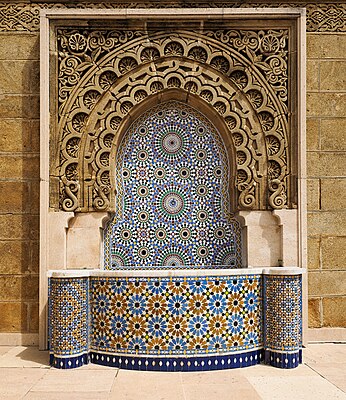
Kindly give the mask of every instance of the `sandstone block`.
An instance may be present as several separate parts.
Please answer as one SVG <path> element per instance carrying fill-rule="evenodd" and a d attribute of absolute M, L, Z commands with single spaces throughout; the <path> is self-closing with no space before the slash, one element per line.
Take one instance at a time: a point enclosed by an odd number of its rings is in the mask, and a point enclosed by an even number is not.
<path fill-rule="evenodd" d="M 30 274 L 32 275 L 27 275 L 22 277 L 22 296 L 23 300 L 35 301 L 37 302 L 38 301 L 39 293 L 39 278 L 38 274 Z"/>
<path fill-rule="evenodd" d="M 39 33 L 29 34 L 16 34 L 0 33 L 0 60 L 39 60 Z"/>
<path fill-rule="evenodd" d="M 346 236 L 346 211 L 332 212 L 321 212 L 308 212 L 308 236 L 316 236 L 320 235 L 327 236 Z"/>
<path fill-rule="evenodd" d="M 19 276 L 11 276 L 13 275 L 6 276 L 2 275 L 1 277 L 0 275 L 0 301 L 19 301 L 22 299 L 21 292 L 21 277 Z"/>
<path fill-rule="evenodd" d="M 314 90 L 319 90 L 319 61 L 317 60 L 308 60 L 307 63 L 307 69 L 306 73 L 307 79 L 306 85 L 307 83 L 307 91 Z"/>
<path fill-rule="evenodd" d="M 326 272 L 322 272 L 321 276 L 322 280 L 321 284 L 321 288 L 324 295 L 346 295 L 346 271 L 328 271 Z"/>
<path fill-rule="evenodd" d="M 39 61 L 17 61 L 0 61 L 0 94 L 39 94 Z"/>
<path fill-rule="evenodd" d="M 316 271 L 310 272 L 309 270 L 308 277 L 308 295 L 311 296 L 321 296 L 321 273 L 319 272 L 314 272 Z"/>
<path fill-rule="evenodd" d="M 39 180 L 39 156 L 37 155 L 13 156 L 11 155 L 2 155 L 0 158 L 0 176 L 4 178 L 17 179 L 34 179 Z"/>
<path fill-rule="evenodd" d="M 329 150 L 346 151 L 346 118 L 339 118 L 335 119 L 321 119 L 321 150 Z"/>
<path fill-rule="evenodd" d="M 37 215 L 31 215 L 28 217 L 29 229 L 29 237 L 34 241 L 38 241 L 39 239 L 39 216 Z"/>
<path fill-rule="evenodd" d="M 307 113 L 307 117 L 342 117 L 346 115 L 346 93 L 307 93 L 307 107 L 306 109 Z"/>
<path fill-rule="evenodd" d="M 8 119 L 0 118 L 0 147 L 2 152 L 19 152 L 38 151 L 38 146 L 34 151 L 32 144 L 32 142 L 35 131 L 35 129 L 32 121 L 17 119 Z M 37 137 L 39 134 L 39 128 L 38 123 L 36 127 Z"/>
<path fill-rule="evenodd" d="M 33 214 L 37 214 L 39 213 L 40 199 L 40 185 L 38 179 L 37 181 L 31 182 L 30 185 L 30 205 L 29 203 L 30 208 L 30 212 Z"/>
<path fill-rule="evenodd" d="M 319 148 L 320 132 L 320 121 L 321 120 L 317 119 L 308 118 L 306 122 L 306 131 L 307 149 L 310 150 L 318 150 Z"/>
<path fill-rule="evenodd" d="M 344 210 L 345 208 L 346 179 L 346 177 L 342 179 L 333 178 L 335 179 L 321 179 L 321 210 Z"/>
<path fill-rule="evenodd" d="M 23 332 L 27 331 L 27 308 L 26 304 L 20 303 L 0 303 L 0 316 L 1 314 L 0 323 L 0 332 Z"/>
<path fill-rule="evenodd" d="M 0 96 L 0 118 L 39 118 L 39 95 L 15 95 L 5 94 Z"/>
<path fill-rule="evenodd" d="M 7 155 L 3 156 L 0 156 L 0 176 L 6 178 L 12 179 L 17 179 L 22 177 L 22 164 L 21 166 L 22 157 L 18 156 L 12 156 Z"/>
<path fill-rule="evenodd" d="M 39 241 L 32 241 L 30 244 L 30 265 L 29 269 L 31 273 L 35 273 L 38 274 L 39 272 Z"/>
<path fill-rule="evenodd" d="M 328 270 L 330 271 L 313 272 L 309 272 L 308 278 L 309 292 L 308 290 L 309 296 L 313 297 L 320 296 L 332 296 L 336 295 L 345 296 L 346 294 L 346 271 L 336 271 Z"/>
<path fill-rule="evenodd" d="M 308 210 L 312 210 L 311 211 L 320 209 L 320 180 L 318 179 L 307 179 L 307 206 Z"/>
<path fill-rule="evenodd" d="M 38 284 L 39 282 L 38 275 L 26 275 L 22 276 L 16 275 L 11 275 L 7 276 L 3 275 L 0 278 L 0 301 L 38 301 Z"/>
<path fill-rule="evenodd" d="M 344 296 L 340 297 L 325 298 L 322 300 L 323 308 L 323 326 L 328 327 L 346 327 L 346 312 L 345 314 L 346 306 L 346 297 Z"/>
<path fill-rule="evenodd" d="M 318 328 L 322 326 L 321 321 L 321 312 L 320 299 L 309 299 L 308 302 L 308 324 L 309 328 Z"/>
<path fill-rule="evenodd" d="M 40 150 L 40 122 L 37 118 L 37 120 L 33 120 L 29 121 L 27 129 L 28 129 L 30 133 L 31 143 L 31 151 L 35 152 L 39 152 Z"/>
<path fill-rule="evenodd" d="M 38 332 L 39 326 L 39 306 L 37 302 L 35 303 L 29 303 L 29 308 L 28 313 L 29 317 L 28 322 L 29 326 L 28 328 L 29 332 Z"/>
<path fill-rule="evenodd" d="M 346 89 L 346 74 L 345 61 L 324 61 L 320 63 L 320 90 L 342 91 Z"/>
<path fill-rule="evenodd" d="M 339 152 L 340 153 L 324 152 L 316 152 L 308 151 L 307 154 L 307 173 L 308 177 L 313 177 L 317 178 L 326 177 L 341 177 L 345 176 L 345 153 Z"/>
<path fill-rule="evenodd" d="M 320 269 L 320 239 L 318 238 L 308 238 L 308 268 L 312 270 L 316 270 Z"/>
<path fill-rule="evenodd" d="M 29 239 L 38 240 L 39 234 L 38 230 L 39 220 L 39 216 L 8 214 L 0 215 L 0 240 L 13 239 Z"/>
<path fill-rule="evenodd" d="M 27 212 L 29 208 L 29 188 L 28 183 L 24 182 L 10 182 L 0 181 L 0 194 L 1 192 L 0 201 L 0 213 L 7 213 L 5 212 L 14 213 L 18 213 Z"/>
<path fill-rule="evenodd" d="M 0 274 L 8 275 L 11 274 L 20 274 L 28 270 L 29 264 L 28 242 L 16 241 L 0 241 L 0 255 L 1 253 L 0 262 Z"/>
<path fill-rule="evenodd" d="M 334 34 L 308 33 L 307 36 L 307 55 L 308 59 L 311 58 L 346 58 L 346 36 L 343 34 Z"/>
<path fill-rule="evenodd" d="M 346 270 L 346 237 L 330 237 L 326 238 L 322 238 L 321 241 L 322 263 L 322 269 L 331 269 Z"/>

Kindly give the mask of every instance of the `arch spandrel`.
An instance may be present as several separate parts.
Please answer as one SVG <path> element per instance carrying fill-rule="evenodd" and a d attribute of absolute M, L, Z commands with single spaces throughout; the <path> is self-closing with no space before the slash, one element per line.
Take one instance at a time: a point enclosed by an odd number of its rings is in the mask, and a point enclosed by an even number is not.
<path fill-rule="evenodd" d="M 101 57 L 97 63 L 84 61 L 78 65 L 80 77 L 78 84 L 61 85 L 60 108 L 60 132 L 63 145 L 59 162 L 61 181 L 61 208 L 67 210 L 110 210 L 113 203 L 114 181 L 110 175 L 109 163 L 118 133 L 125 121 L 131 119 L 131 112 L 152 97 L 159 98 L 171 90 L 179 90 L 188 98 L 199 99 L 200 104 L 206 105 L 216 113 L 227 128 L 227 134 L 231 139 L 230 149 L 236 153 L 236 173 L 234 177 L 238 209 L 265 209 L 289 207 L 291 203 L 289 189 L 289 157 L 287 153 L 289 138 L 287 103 L 287 53 L 280 62 L 280 55 L 287 47 L 287 31 L 242 31 L 231 30 L 227 35 L 213 32 L 198 35 L 188 32 L 151 34 L 150 39 L 142 34 L 123 37 L 123 42 Z M 102 53 L 101 45 L 93 40 L 93 51 Z M 264 46 L 263 38 L 272 38 L 273 44 Z M 67 42 L 79 32 L 66 33 Z M 75 54 L 71 58 L 71 62 L 79 57 Z"/>

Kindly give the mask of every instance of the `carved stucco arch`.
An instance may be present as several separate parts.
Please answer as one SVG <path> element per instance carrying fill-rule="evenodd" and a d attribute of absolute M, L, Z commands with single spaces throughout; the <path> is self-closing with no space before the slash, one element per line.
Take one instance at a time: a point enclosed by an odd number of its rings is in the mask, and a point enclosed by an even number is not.
<path fill-rule="evenodd" d="M 78 77 L 73 75 L 78 68 L 88 70 L 74 86 L 60 86 L 60 102 L 59 141 L 62 145 L 57 171 L 60 177 L 61 208 L 67 210 L 89 211 L 96 210 L 111 210 L 114 204 L 114 179 L 109 172 L 118 142 L 125 125 L 152 101 L 159 101 L 166 96 L 173 99 L 172 94 L 190 99 L 204 107 L 206 113 L 218 114 L 222 125 L 228 130 L 223 139 L 232 138 L 229 142 L 237 161 L 237 173 L 232 185 L 236 186 L 237 208 L 242 209 L 260 209 L 290 207 L 289 178 L 289 161 L 287 151 L 289 146 L 288 125 L 287 88 L 284 84 L 288 74 L 284 67 L 280 78 L 280 63 L 285 66 L 285 61 L 274 53 L 285 48 L 285 35 L 284 31 L 267 33 L 261 32 L 261 42 L 253 31 L 239 38 L 238 50 L 230 45 L 230 37 L 214 38 L 184 31 L 171 33 L 164 32 L 127 40 L 113 51 L 107 51 L 106 55 L 96 63 L 85 63 L 71 68 L 74 58 L 67 59 L 70 63 L 69 72 L 73 82 Z M 267 55 L 267 63 L 258 60 L 254 47 L 256 43 L 261 52 Z M 68 37 L 82 40 L 83 34 L 74 32 Z M 68 150 L 73 148 L 72 158 Z M 95 43 L 95 51 L 100 51 Z"/>

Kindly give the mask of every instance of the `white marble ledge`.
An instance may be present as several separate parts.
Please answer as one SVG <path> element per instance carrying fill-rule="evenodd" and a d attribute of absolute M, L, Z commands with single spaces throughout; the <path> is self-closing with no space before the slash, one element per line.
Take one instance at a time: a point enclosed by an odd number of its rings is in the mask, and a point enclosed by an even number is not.
<path fill-rule="evenodd" d="M 78 270 L 49 270 L 46 275 L 50 278 L 63 278 L 86 277 L 126 277 L 130 278 L 143 277 L 186 277 L 191 276 L 195 277 L 214 276 L 236 276 L 243 275 L 247 276 L 252 275 L 303 275 L 306 271 L 305 269 L 294 267 L 274 267 L 260 268 L 248 267 L 250 268 L 234 269 L 187 269 L 165 270 L 120 270 L 116 271 L 112 270 L 88 269 Z"/>
<path fill-rule="evenodd" d="M 66 9 L 55 8 L 40 10 L 40 16 L 52 19 L 63 18 L 69 19 L 84 18 L 91 18 L 95 19 L 108 18 L 125 19 L 142 18 L 155 19 L 159 18 L 172 19 L 181 18 L 190 19 L 205 19 L 209 20 L 215 18 L 220 19 L 235 19 L 244 16 L 248 17 L 265 18 L 275 17 L 280 18 L 286 18 L 290 16 L 305 16 L 307 11 L 303 8 L 295 8 L 291 7 L 283 8 L 271 7 L 265 8 L 206 8 L 168 8 L 170 9 L 140 8 L 112 9 L 80 9 L 76 8 Z"/>

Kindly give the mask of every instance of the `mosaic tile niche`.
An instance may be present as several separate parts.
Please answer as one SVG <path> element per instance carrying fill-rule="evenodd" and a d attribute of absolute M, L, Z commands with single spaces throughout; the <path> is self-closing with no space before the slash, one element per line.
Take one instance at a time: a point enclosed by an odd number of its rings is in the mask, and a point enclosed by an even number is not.
<path fill-rule="evenodd" d="M 202 371 L 246 367 L 263 362 L 279 368 L 295 368 L 301 363 L 302 335 L 302 275 L 297 204 L 297 133 L 290 128 L 298 126 L 298 99 L 290 94 L 297 92 L 297 46 L 299 34 L 291 15 L 280 22 L 268 15 L 266 23 L 226 18 L 222 10 L 222 21 L 200 9 L 199 25 L 178 24 L 172 30 L 164 24 L 169 13 L 158 23 L 150 20 L 151 16 L 138 16 L 145 25 L 131 22 L 127 27 L 113 15 L 114 25 L 87 24 L 82 15 L 74 27 L 62 21 L 50 20 L 49 41 L 50 54 L 57 53 L 46 72 L 56 84 L 56 98 L 51 101 L 46 123 L 51 129 L 49 140 L 58 143 L 59 155 L 54 155 L 46 178 L 50 208 L 47 217 L 47 232 L 51 234 L 44 272 L 48 271 L 48 337 L 51 366 L 64 369 L 75 368 L 91 362 L 112 367 L 146 371 Z M 51 246 L 53 236 L 59 239 Z M 47 120 L 56 112 L 55 120 Z"/>
<path fill-rule="evenodd" d="M 143 114 L 130 128 L 123 139 L 116 165 L 117 191 L 117 213 L 105 232 L 105 269 L 202 268 L 230 268 L 241 267 L 241 238 L 239 224 L 230 213 L 229 188 L 229 167 L 228 158 L 222 140 L 210 121 L 196 110 L 180 102 L 172 101 L 160 105 Z"/>
<path fill-rule="evenodd" d="M 51 364 L 59 368 L 73 368 L 91 362 L 109 366 L 140 370 L 177 371 L 191 371 L 246 367 L 263 361 L 281 368 L 295 368 L 301 361 L 301 272 L 286 276 L 287 270 L 281 270 L 279 275 L 260 269 L 241 269 L 241 241 L 240 226 L 230 211 L 229 184 L 230 166 L 222 139 L 212 123 L 191 106 L 175 101 L 168 101 L 147 111 L 130 126 L 122 139 L 115 165 L 117 199 L 116 212 L 104 232 L 104 270 L 79 272 L 75 277 L 61 277 L 53 273 L 50 279 L 49 332 L 50 338 Z"/>

